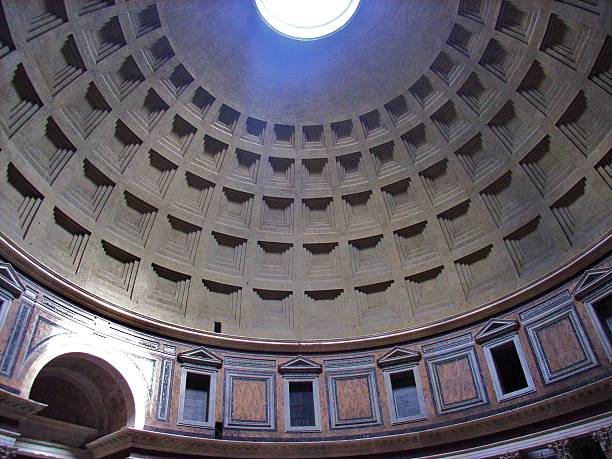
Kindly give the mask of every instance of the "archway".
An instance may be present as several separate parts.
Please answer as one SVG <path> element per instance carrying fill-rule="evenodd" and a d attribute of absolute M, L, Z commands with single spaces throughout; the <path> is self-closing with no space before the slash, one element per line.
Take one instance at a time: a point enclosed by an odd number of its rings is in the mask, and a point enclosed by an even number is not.
<path fill-rule="evenodd" d="M 133 424 L 135 408 L 135 402 L 128 384 L 123 376 L 112 366 L 101 358 L 83 353 L 68 353 L 57 356 L 44 365 L 34 378 L 30 391 L 29 398 L 47 405 L 38 415 L 22 424 L 21 432 L 24 437 L 47 441 L 73 447 L 82 447 L 85 443 Z"/>

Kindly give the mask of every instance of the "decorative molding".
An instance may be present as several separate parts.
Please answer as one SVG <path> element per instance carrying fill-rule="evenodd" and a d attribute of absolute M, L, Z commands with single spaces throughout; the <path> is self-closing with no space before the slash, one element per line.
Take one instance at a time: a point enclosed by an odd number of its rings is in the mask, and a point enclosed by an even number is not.
<path fill-rule="evenodd" d="M 580 277 L 576 285 L 571 293 L 576 298 L 580 300 L 590 295 L 594 291 L 607 284 L 612 280 L 612 268 L 597 268 L 585 271 Z"/>
<path fill-rule="evenodd" d="M 330 430 L 354 428 L 377 425 L 381 424 L 382 420 L 378 390 L 375 373 L 375 368 L 367 368 L 357 369 L 326 373 Z M 363 379 L 367 385 L 367 400 L 369 404 L 368 410 L 369 414 L 353 418 L 343 417 L 341 410 L 341 405 L 342 401 L 339 399 L 338 386 L 342 384 L 349 384 Z M 346 402 L 354 403 L 357 400 L 351 400 Z"/>
<path fill-rule="evenodd" d="M 499 459 L 519 459 L 522 457 L 522 453 L 519 451 L 514 451 L 516 452 L 507 453 L 502 455 L 497 458 Z"/>
<path fill-rule="evenodd" d="M 466 334 L 462 335 L 430 344 L 422 346 L 422 350 L 423 354 L 427 356 L 436 354 L 441 353 L 445 353 L 451 350 L 456 350 L 473 344 L 473 338 L 471 332 Z"/>
<path fill-rule="evenodd" d="M 545 384 L 549 384 L 562 379 L 569 377 L 598 365 L 598 363 L 573 302 L 566 291 L 561 296 L 562 298 L 569 297 L 570 301 L 558 304 L 556 296 L 551 301 L 555 308 L 548 310 L 540 305 L 534 307 L 541 313 L 537 315 L 531 315 L 529 310 L 520 315 L 522 321 L 525 313 L 529 321 L 523 321 L 524 326 Z M 565 321 L 571 328 L 576 342 L 579 347 L 578 351 L 583 355 L 582 359 L 555 370 L 551 365 L 550 361 L 551 355 L 547 355 L 540 333 L 547 328 L 553 326 L 558 326 Z M 564 343 L 569 347 L 570 341 L 565 338 Z M 564 349 L 564 352 L 569 352 L 569 349 Z M 558 351 L 550 349 L 555 353 Z M 549 304 L 545 301 L 544 305 Z"/>
<path fill-rule="evenodd" d="M 250 371 L 243 371 L 236 369 L 230 369 L 226 368 L 224 374 L 225 386 L 223 419 L 225 428 L 249 429 L 250 430 L 276 430 L 275 377 L 274 373 Z M 237 407 L 235 403 L 237 400 L 234 396 L 234 391 L 237 383 L 248 384 L 263 384 L 263 406 L 264 414 L 263 419 L 247 419 L 238 417 L 236 411 Z M 238 402 L 252 402 L 251 400 L 239 399 Z"/>
<path fill-rule="evenodd" d="M 182 363 L 187 363 L 200 366 L 207 366 L 216 368 L 220 368 L 223 364 L 223 360 L 210 351 L 203 347 L 201 347 L 190 351 L 186 351 L 178 354 L 177 360 Z"/>
<path fill-rule="evenodd" d="M 230 450 L 234 457 L 258 457 L 275 458 L 298 457 L 329 457 L 330 450 L 339 456 L 358 456 L 367 450 L 369 454 L 387 455 L 391 452 L 398 451 L 408 452 L 417 449 L 444 444 L 450 438 L 456 441 L 481 438 L 494 433 L 545 420 L 607 401 L 612 387 L 612 382 L 609 378 L 579 387 L 571 391 L 513 409 L 506 410 L 486 417 L 477 417 L 464 422 L 446 424 L 437 429 L 411 430 L 400 434 L 343 440 L 283 441 L 221 440 L 125 428 L 87 444 L 87 448 L 95 459 L 106 457 L 119 452 L 127 455 L 127 451 L 174 452 L 179 450 L 185 454 L 197 456 L 216 456 L 227 457 Z M 455 451 L 444 457 L 449 459 L 462 453 L 461 458 L 472 459 L 496 456 L 519 450 L 530 450 L 560 439 L 587 434 L 592 431 L 610 425 L 609 415 L 602 415 L 562 427 L 491 444 L 472 446 L 466 451 Z"/>
<path fill-rule="evenodd" d="M 159 380 L 158 403 L 157 419 L 161 421 L 167 422 L 169 418 L 169 408 L 171 401 L 171 386 L 174 364 L 172 360 L 164 359 L 162 362 Z"/>
<path fill-rule="evenodd" d="M 387 352 L 377 360 L 377 365 L 382 368 L 406 363 L 419 361 L 421 358 L 421 353 L 407 348 L 397 346 Z"/>
<path fill-rule="evenodd" d="M 472 346 L 455 351 L 450 351 L 444 354 L 440 354 L 426 359 L 426 363 L 436 409 L 439 414 L 444 414 L 489 403 L 488 402 L 486 391 L 482 378 L 476 355 L 475 348 Z M 457 379 L 450 381 L 443 381 L 440 374 L 440 370 L 443 365 L 451 365 L 461 361 L 465 361 L 469 367 L 471 381 L 474 393 L 472 397 L 466 398 L 459 400 L 445 400 L 444 392 L 445 384 L 453 384 L 457 382 Z M 455 378 L 459 378 L 459 375 L 454 375 Z"/>
<path fill-rule="evenodd" d="M 13 296 L 13 298 L 18 298 L 24 292 L 26 288 L 20 280 L 11 264 L 3 262 L 0 262 L 0 288 L 3 288 L 10 292 Z"/>
<path fill-rule="evenodd" d="M 476 343 L 480 344 L 502 335 L 518 330 L 520 326 L 518 321 L 514 320 L 495 319 L 491 319 L 475 334 L 475 339 Z"/>
<path fill-rule="evenodd" d="M 595 442 L 598 443 L 607 458 L 610 458 L 612 454 L 612 427 L 609 426 L 598 430 L 592 433 L 592 437 Z"/>
<path fill-rule="evenodd" d="M 48 405 L 34 401 L 9 392 L 3 389 L 0 389 L 0 417 L 7 418 L 19 422 L 35 415 L 46 407 Z"/>
<path fill-rule="evenodd" d="M 537 320 L 541 317 L 552 313 L 562 308 L 567 305 L 573 305 L 574 303 L 571 297 L 567 291 L 564 291 L 550 298 L 543 300 L 539 299 L 534 302 L 535 306 L 532 307 L 519 314 L 521 322 L 524 326 L 532 321 Z"/>
<path fill-rule="evenodd" d="M 556 455 L 556 459 L 572 459 L 575 457 L 572 453 L 572 447 L 570 439 L 563 439 L 550 443 L 546 446 L 550 449 L 553 450 Z"/>
<path fill-rule="evenodd" d="M 15 366 L 18 355 L 24 340 L 27 328 L 34 306 L 35 293 L 27 290 L 23 297 L 9 336 L 0 364 L 0 375 L 11 377 Z"/>
<path fill-rule="evenodd" d="M 280 365 L 279 364 L 278 369 L 279 373 L 283 374 L 290 373 L 317 373 L 317 374 L 322 372 L 322 366 L 318 363 L 305 357 L 301 356 L 297 356 Z"/>
<path fill-rule="evenodd" d="M 46 317 L 39 315 L 36 318 L 35 324 L 31 333 L 23 359 L 25 361 L 44 344 L 55 337 L 55 336 L 72 333 L 72 332 Z M 48 327 L 48 329 L 44 331 L 44 327 Z"/>
<path fill-rule="evenodd" d="M 275 360 L 263 359 L 255 359 L 236 357 L 231 357 L 227 356 L 229 357 L 225 357 L 224 362 L 226 367 L 230 366 L 244 368 L 259 368 L 266 369 L 275 368 L 276 364 Z"/>
<path fill-rule="evenodd" d="M 369 366 L 374 364 L 374 356 L 359 356 L 357 357 L 350 357 L 339 359 L 330 359 L 324 360 L 324 367 L 327 369 L 343 368 L 348 367 L 352 367 Z"/>

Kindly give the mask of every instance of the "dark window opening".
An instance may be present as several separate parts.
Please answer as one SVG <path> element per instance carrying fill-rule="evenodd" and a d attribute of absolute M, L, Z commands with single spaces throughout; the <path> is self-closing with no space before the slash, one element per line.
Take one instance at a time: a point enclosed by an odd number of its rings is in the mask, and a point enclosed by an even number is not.
<path fill-rule="evenodd" d="M 183 419 L 196 422 L 203 423 L 207 422 L 209 414 L 208 412 L 210 385 L 210 376 L 193 373 L 187 373 L 184 398 L 183 413 Z"/>
<path fill-rule="evenodd" d="M 214 332 L 217 333 L 221 333 L 222 327 L 221 322 L 214 322 Z"/>
<path fill-rule="evenodd" d="M 612 296 L 608 296 L 600 301 L 594 305 L 596 313 L 604 332 L 608 342 L 612 344 Z"/>
<path fill-rule="evenodd" d="M 504 394 L 511 393 L 529 387 L 514 342 L 509 342 L 491 349 L 491 354 L 494 361 L 500 384 Z"/>
<path fill-rule="evenodd" d="M 311 382 L 289 382 L 290 424 L 293 427 L 299 427 L 316 426 L 315 417 L 313 386 Z"/>
<path fill-rule="evenodd" d="M 419 401 L 415 379 L 413 371 L 402 373 L 397 373 L 390 375 L 391 385 L 396 414 L 396 418 L 406 418 L 419 415 L 421 411 Z"/>

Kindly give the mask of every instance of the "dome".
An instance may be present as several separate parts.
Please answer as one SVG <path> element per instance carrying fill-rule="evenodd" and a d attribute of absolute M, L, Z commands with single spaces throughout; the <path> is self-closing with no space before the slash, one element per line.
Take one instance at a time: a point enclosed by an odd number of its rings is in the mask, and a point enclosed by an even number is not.
<path fill-rule="evenodd" d="M 0 457 L 95 458 L 271 458 L 340 457 L 449 459 L 612 458 L 612 131 L 612 0 L 0 0 Z"/>
<path fill-rule="evenodd" d="M 447 329 L 506 309 L 527 296 L 545 291 L 552 275 L 569 275 L 571 263 L 602 247 L 610 230 L 610 163 L 609 6 L 603 1 L 596 13 L 560 2 L 546 6 L 517 2 L 457 1 L 363 0 L 348 24 L 328 37 L 297 41 L 273 31 L 260 17 L 255 2 L 186 0 L 149 2 L 31 2 L 31 8 L 2 5 L 2 179 L 0 183 L 3 254 L 35 275 L 108 316 L 171 335 L 271 343 L 389 340 Z"/>

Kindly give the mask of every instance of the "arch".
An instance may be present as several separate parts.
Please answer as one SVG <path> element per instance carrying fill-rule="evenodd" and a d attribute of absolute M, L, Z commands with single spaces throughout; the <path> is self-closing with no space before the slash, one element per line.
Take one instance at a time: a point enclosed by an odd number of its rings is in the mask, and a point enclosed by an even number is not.
<path fill-rule="evenodd" d="M 34 381 L 42 369 L 50 362 L 58 357 L 70 355 L 88 360 L 104 369 L 110 374 L 121 389 L 127 405 L 127 426 L 139 429 L 144 428 L 146 405 L 147 407 L 147 384 L 143 377 L 128 358 L 109 346 L 108 341 L 93 335 L 84 336 L 64 335 L 52 339 L 43 345 L 36 356 L 22 369 L 22 392 L 24 396 L 29 397 Z"/>

